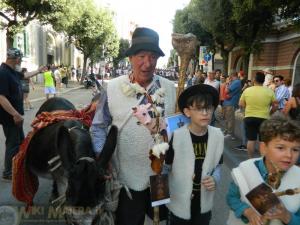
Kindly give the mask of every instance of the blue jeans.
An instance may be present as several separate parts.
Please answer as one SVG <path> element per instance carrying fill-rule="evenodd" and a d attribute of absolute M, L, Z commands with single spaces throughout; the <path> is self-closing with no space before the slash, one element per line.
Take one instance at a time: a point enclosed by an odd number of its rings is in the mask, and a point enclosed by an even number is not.
<path fill-rule="evenodd" d="M 3 131 L 6 139 L 5 144 L 5 149 L 6 147 L 5 154 L 5 160 L 4 167 L 3 176 L 11 176 L 12 174 L 12 160 L 14 156 L 18 153 L 20 144 L 21 144 L 24 138 L 24 134 L 22 125 L 18 126 L 14 124 L 3 124 Z"/>

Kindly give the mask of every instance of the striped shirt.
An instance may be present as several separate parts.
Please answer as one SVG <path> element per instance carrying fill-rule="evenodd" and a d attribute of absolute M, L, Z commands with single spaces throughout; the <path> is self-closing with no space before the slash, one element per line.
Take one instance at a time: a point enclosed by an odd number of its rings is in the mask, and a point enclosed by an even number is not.
<path fill-rule="evenodd" d="M 285 85 L 281 85 L 275 89 L 275 93 L 276 101 L 277 99 L 279 106 L 278 104 L 278 109 L 280 110 L 284 108 L 286 101 L 290 98 L 290 94 L 288 89 Z"/>

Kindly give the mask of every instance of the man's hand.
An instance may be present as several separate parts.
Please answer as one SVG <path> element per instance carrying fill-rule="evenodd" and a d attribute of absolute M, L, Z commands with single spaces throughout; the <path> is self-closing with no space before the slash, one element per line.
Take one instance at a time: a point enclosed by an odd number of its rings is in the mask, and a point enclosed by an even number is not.
<path fill-rule="evenodd" d="M 249 224 L 254 225 L 263 225 L 264 223 L 264 222 L 261 216 L 251 208 L 248 208 L 244 210 L 243 215 L 249 220 Z"/>
<path fill-rule="evenodd" d="M 4 109 L 4 110 L 12 116 L 15 124 L 18 125 L 22 125 L 23 119 L 23 118 L 14 108 L 8 100 L 4 95 L 0 95 L 0 104 Z"/>
<path fill-rule="evenodd" d="M 201 182 L 201 183 L 206 189 L 206 190 L 210 191 L 214 191 L 216 188 L 215 181 L 213 177 L 212 176 L 208 176 L 204 178 L 203 178 Z"/>
<path fill-rule="evenodd" d="M 40 66 L 38 69 L 39 73 L 45 72 L 47 68 L 46 66 Z"/>
<path fill-rule="evenodd" d="M 19 113 L 17 113 L 13 115 L 13 119 L 15 124 L 18 125 L 22 125 L 24 119 L 23 118 Z"/>
<path fill-rule="evenodd" d="M 105 175 L 104 173 L 104 179 L 107 180 L 111 180 L 113 178 L 112 174 L 113 170 L 111 161 L 109 161 L 107 166 L 106 173 Z"/>

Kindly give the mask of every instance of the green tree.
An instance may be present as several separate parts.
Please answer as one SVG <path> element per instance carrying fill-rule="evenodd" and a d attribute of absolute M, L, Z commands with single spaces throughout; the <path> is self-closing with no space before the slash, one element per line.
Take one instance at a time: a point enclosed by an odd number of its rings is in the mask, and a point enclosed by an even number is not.
<path fill-rule="evenodd" d="M 63 24 L 61 25 L 70 39 L 75 45 L 77 49 L 78 49 L 82 52 L 84 57 L 83 74 L 86 74 L 87 59 L 95 59 L 96 53 L 100 53 L 101 56 L 102 54 L 101 50 L 110 54 L 116 54 L 118 45 L 116 35 L 115 37 L 116 31 L 113 22 L 111 12 L 106 9 L 91 7 L 92 5 L 81 6 L 84 7 L 83 13 L 79 15 L 73 20 L 71 24 Z"/>
<path fill-rule="evenodd" d="M 271 2 L 274 4 L 275 3 L 277 4 L 279 9 L 278 11 L 278 15 L 279 15 L 281 19 L 286 20 L 290 21 L 288 22 L 294 25 L 298 28 L 300 28 L 300 4 L 298 0 L 275 0 L 275 2 Z"/>
<path fill-rule="evenodd" d="M 228 60 L 230 51 L 235 47 L 237 43 L 238 37 L 235 31 L 236 23 L 232 19 L 232 5 L 230 0 L 192 0 L 190 4 L 191 12 L 192 15 L 199 24 L 211 35 L 212 39 L 210 47 L 213 52 L 220 50 L 221 55 L 223 59 L 225 73 L 227 73 L 228 65 Z"/>
<path fill-rule="evenodd" d="M 270 32 L 273 28 L 273 23 L 274 23 L 279 9 L 278 6 L 277 1 L 263 0 L 232 0 L 233 10 L 232 19 L 238 24 L 235 28 L 236 32 L 239 37 L 239 45 L 244 49 L 243 62 L 244 69 L 247 73 L 248 69 L 250 55 L 251 53 L 258 54 L 261 50 L 261 42 Z"/>
<path fill-rule="evenodd" d="M 19 32 L 32 20 L 37 19 L 44 23 L 48 23 L 53 20 L 55 20 L 56 15 L 59 13 L 65 13 L 65 8 L 68 4 L 68 0 L 53 0 L 49 1 L 43 0 L 2 0 L 0 4 L 0 15 L 6 22 L 2 23 L 2 28 L 6 30 L 6 38 L 7 48 L 12 47 L 13 43 L 14 36 Z"/>
<path fill-rule="evenodd" d="M 178 66 L 178 58 L 177 53 L 175 49 L 172 49 L 170 52 L 170 56 L 168 60 L 167 66 L 168 68 L 172 68 Z"/>
<path fill-rule="evenodd" d="M 115 70 L 117 69 L 118 65 L 120 62 L 121 61 L 126 58 L 125 53 L 127 49 L 128 49 L 130 45 L 129 40 L 121 38 L 119 41 L 119 49 L 118 53 L 116 57 L 113 57 L 113 75 L 115 75 Z"/>
<path fill-rule="evenodd" d="M 190 33 L 194 34 L 201 43 L 201 45 L 204 45 L 209 46 L 213 48 L 213 46 L 212 35 L 203 28 L 197 19 L 192 14 L 192 10 L 191 6 L 188 6 L 184 8 L 184 9 L 176 11 L 175 16 L 173 22 L 173 32 L 185 34 Z"/>
<path fill-rule="evenodd" d="M 91 62 L 91 68 L 93 69 L 94 62 L 95 63 L 102 61 L 111 62 L 113 58 L 117 56 L 119 48 L 119 42 L 118 37 L 116 31 L 115 31 L 110 34 L 112 36 L 107 38 L 107 43 L 106 41 L 105 45 L 99 45 L 95 46 L 95 50 L 94 51 L 89 58 Z"/>
<path fill-rule="evenodd" d="M 105 51 L 104 52 L 104 56 L 109 59 L 109 60 L 113 62 L 113 59 L 118 56 L 119 53 L 120 43 L 119 44 L 120 41 L 116 31 L 115 27 L 111 27 L 111 33 L 109 33 L 109 37 L 107 37 L 107 40 L 104 47 Z"/>
<path fill-rule="evenodd" d="M 192 9 L 190 5 L 181 10 L 177 10 L 173 21 L 173 32 L 176 33 L 180 33 L 184 34 L 191 33 L 195 35 L 200 42 L 201 45 L 209 46 L 212 49 L 214 49 L 214 45 L 212 37 L 212 35 L 204 29 L 203 28 L 197 19 L 192 14 Z M 199 59 L 199 53 L 198 49 L 199 48 L 195 49 L 195 54 L 192 60 L 194 61 L 193 65 L 197 66 L 198 57 Z M 170 57 L 169 61 L 174 59 L 173 54 L 172 59 L 170 55 Z M 168 64 L 172 64 L 171 62 Z"/>

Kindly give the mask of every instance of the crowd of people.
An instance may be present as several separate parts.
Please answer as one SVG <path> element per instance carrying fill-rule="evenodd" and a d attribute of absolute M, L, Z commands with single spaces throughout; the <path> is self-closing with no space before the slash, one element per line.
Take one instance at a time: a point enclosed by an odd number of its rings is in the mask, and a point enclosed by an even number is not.
<path fill-rule="evenodd" d="M 144 225 L 146 214 L 153 218 L 153 210 L 150 197 L 149 177 L 155 174 L 149 159 L 149 152 L 154 146 L 167 143 L 168 148 L 164 155 L 164 162 L 162 173 L 169 176 L 170 202 L 162 212 L 166 212 L 160 219 L 167 219 L 170 225 L 207 225 L 211 222 L 214 195 L 222 179 L 221 168 L 223 161 L 224 138 L 234 139 L 235 110 L 244 110 L 244 128 L 249 158 L 232 171 L 233 180 L 228 189 L 226 200 L 230 210 L 227 225 L 245 224 L 260 225 L 268 221 L 278 224 L 300 225 L 300 194 L 280 197 L 280 203 L 269 208 L 262 214 L 248 200 L 246 195 L 260 184 L 266 184 L 271 189 L 270 193 L 287 189 L 300 187 L 300 168 L 296 166 L 299 161 L 300 150 L 299 99 L 299 85 L 295 85 L 290 96 L 290 87 L 285 86 L 283 77 L 279 75 L 273 76 L 269 70 L 256 72 L 253 81 L 248 81 L 243 71 L 231 72 L 228 77 L 220 71 L 199 72 L 188 81 L 188 86 L 177 99 L 174 82 L 154 74 L 158 58 L 165 55 L 159 46 L 159 36 L 154 30 L 138 26 L 132 34 L 132 42 L 126 54 L 131 64 L 131 71 L 110 81 L 107 86 L 107 92 L 102 94 L 90 129 L 95 155 L 100 157 L 106 139 L 109 125 L 117 125 L 119 132 L 116 151 L 112 159 L 112 170 L 118 174 L 117 178 L 122 185 L 116 213 L 116 225 Z M 16 71 L 21 63 L 22 55 L 18 49 L 12 49 L 7 52 L 7 61 L 0 66 L 0 119 L 6 139 L 5 167 L 2 179 L 11 180 L 11 161 L 24 137 L 22 126 L 23 118 L 23 98 L 21 92 L 21 77 Z M 176 129 L 169 140 L 165 139 L 164 127 L 161 119 L 175 113 L 177 103 L 181 113 L 190 119 L 190 123 Z M 44 73 L 46 94 L 55 94 L 55 83 L 59 86 L 55 73 L 64 78 L 63 71 L 57 68 L 52 72 L 49 66 L 30 73 L 25 72 L 23 77 L 27 78 L 42 72 Z M 150 116 L 150 121 L 144 124 L 155 124 L 156 128 L 145 126 L 133 114 L 133 109 L 146 108 L 146 112 L 142 113 L 142 117 Z M 216 109 L 220 109 L 221 115 L 225 122 L 223 131 L 215 126 Z M 260 158 L 252 158 L 257 138 L 260 142 Z M 267 81 L 266 77 L 273 77 Z M 68 83 L 65 78 L 64 85 Z"/>
<path fill-rule="evenodd" d="M 300 110 L 299 105 L 300 101 L 299 96 L 299 84 L 291 85 L 291 79 L 286 79 L 281 75 L 273 75 L 273 72 L 268 68 L 262 71 L 257 71 L 252 80 L 248 80 L 242 70 L 238 72 L 233 71 L 227 76 L 219 70 L 213 71 L 206 73 L 197 72 L 194 76 L 190 76 L 187 82 L 188 86 L 196 85 L 202 83 L 213 86 L 220 93 L 219 101 L 220 105 L 218 110 L 217 117 L 223 130 L 225 138 L 236 139 L 234 134 L 236 115 L 237 113 L 243 117 L 241 128 L 242 143 L 234 149 L 239 150 L 248 151 L 249 158 L 253 157 L 255 142 L 258 138 L 260 124 L 266 119 L 270 118 L 271 114 L 285 116 L 292 119 L 299 119 Z"/>
<path fill-rule="evenodd" d="M 219 182 L 221 182 L 220 167 L 223 162 L 223 150 L 224 138 L 234 138 L 234 131 L 235 111 L 239 108 L 245 111 L 245 128 L 249 157 L 237 170 L 244 170 L 244 163 L 248 166 L 245 175 L 239 173 L 239 177 L 230 185 L 227 197 L 227 202 L 231 210 L 228 224 L 240 224 L 244 223 L 261 224 L 268 220 L 278 220 L 285 224 L 300 224 L 300 201 L 292 197 L 286 202 L 261 215 L 245 199 L 245 194 L 259 183 L 246 180 L 251 173 L 262 183 L 270 181 L 269 177 L 277 173 L 279 168 L 281 174 L 288 176 L 293 173 L 299 174 L 300 168 L 296 167 L 300 152 L 300 124 L 280 115 L 270 119 L 271 113 L 284 114 L 284 107 L 288 104 L 280 105 L 280 96 L 284 89 L 278 82 L 279 76 L 273 76 L 274 83 L 278 83 L 274 90 L 263 85 L 267 72 L 257 72 L 253 81 L 246 80 L 244 72 L 233 72 L 227 77 L 219 71 L 209 71 L 207 75 L 203 73 L 198 73 L 185 91 L 180 95 L 177 103 L 182 113 L 190 118 L 190 123 L 175 130 L 169 142 L 169 148 L 166 154 L 164 172 L 169 175 L 170 197 L 171 201 L 167 206 L 169 212 L 168 219 L 170 225 L 189 224 L 209 224 L 212 217 L 213 197 Z M 155 32 L 146 28 L 137 28 L 133 34 L 132 45 L 127 52 L 132 66 L 132 72 L 113 80 L 108 83 L 107 104 L 103 103 L 98 109 L 91 128 L 95 151 L 100 154 L 105 138 L 107 126 L 112 123 L 119 127 L 120 133 L 114 167 L 118 172 L 120 181 L 124 187 L 121 191 L 116 216 L 118 224 L 133 224 L 140 225 L 144 224 L 145 214 L 149 214 L 150 205 L 148 177 L 152 174 L 148 160 L 149 146 L 153 145 L 153 140 L 145 128 L 138 125 L 130 112 L 130 108 L 135 105 L 147 104 L 150 100 L 138 91 L 145 90 L 148 96 L 152 96 L 159 87 L 164 87 L 166 93 L 162 111 L 162 115 L 167 116 L 173 113 L 175 108 L 174 91 L 162 77 L 154 75 L 155 67 L 158 57 L 163 55 L 158 45 L 158 37 Z M 214 112 L 220 102 L 226 123 L 223 132 L 218 128 L 214 127 Z M 252 147 L 259 134 L 261 143 L 261 158 L 252 159 Z M 122 83 L 138 84 L 143 89 L 135 88 L 131 91 L 122 89 Z M 280 178 L 285 185 L 299 185 L 292 179 L 283 181 L 280 174 Z M 244 184 L 240 179 L 244 179 L 249 183 L 248 190 L 242 189 Z M 298 206 L 292 209 L 289 205 L 296 201 Z M 151 40 L 150 44 L 142 43 L 146 38 Z M 151 114 L 154 121 L 156 114 Z M 276 190 L 278 186 L 271 187 Z"/>

